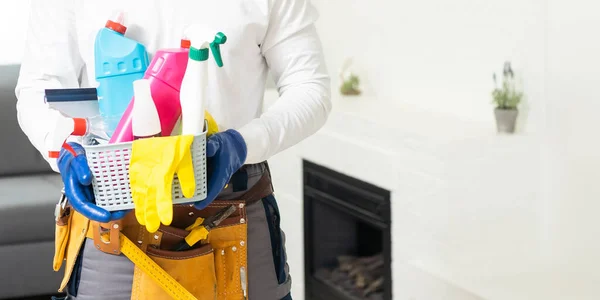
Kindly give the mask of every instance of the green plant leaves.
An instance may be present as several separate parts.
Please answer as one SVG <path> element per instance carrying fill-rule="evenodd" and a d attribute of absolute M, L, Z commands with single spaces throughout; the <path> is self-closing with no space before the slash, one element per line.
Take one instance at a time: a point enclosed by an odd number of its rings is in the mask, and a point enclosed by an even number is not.
<path fill-rule="evenodd" d="M 522 100 L 523 94 L 517 91 L 515 85 L 514 78 L 514 74 L 509 64 L 505 64 L 505 68 L 503 73 L 503 77 L 502 88 L 495 88 L 492 92 L 492 103 L 494 103 L 498 109 L 516 109 Z M 494 73 L 494 82 L 496 82 L 496 77 Z"/>
<path fill-rule="evenodd" d="M 348 79 L 344 80 L 341 87 L 340 88 L 340 92 L 345 95 L 356 95 L 360 94 L 360 91 L 359 86 L 360 82 L 359 78 L 355 75 L 351 74 Z"/>

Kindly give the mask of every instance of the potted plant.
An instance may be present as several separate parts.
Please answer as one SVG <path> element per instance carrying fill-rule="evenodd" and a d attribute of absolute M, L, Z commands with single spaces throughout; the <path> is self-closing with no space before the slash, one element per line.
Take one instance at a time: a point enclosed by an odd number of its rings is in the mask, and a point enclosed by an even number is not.
<path fill-rule="evenodd" d="M 505 62 L 503 72 L 503 78 L 501 87 L 498 87 L 497 79 L 495 72 L 493 76 L 495 87 L 492 93 L 493 101 L 495 105 L 495 110 L 494 110 L 497 128 L 498 132 L 505 133 L 514 133 L 515 129 L 515 125 L 519 111 L 518 112 L 518 107 L 522 99 L 523 94 L 517 90 L 515 83 L 515 77 L 510 62 Z"/>
<path fill-rule="evenodd" d="M 360 82 L 358 76 L 351 74 L 345 79 L 344 80 L 340 89 L 340 93 L 343 95 L 360 95 L 361 93 L 359 86 Z"/>
<path fill-rule="evenodd" d="M 342 83 L 340 87 L 340 94 L 348 96 L 355 96 L 361 94 L 359 77 L 351 70 L 352 58 L 347 58 L 343 64 L 340 73 L 340 79 Z"/>

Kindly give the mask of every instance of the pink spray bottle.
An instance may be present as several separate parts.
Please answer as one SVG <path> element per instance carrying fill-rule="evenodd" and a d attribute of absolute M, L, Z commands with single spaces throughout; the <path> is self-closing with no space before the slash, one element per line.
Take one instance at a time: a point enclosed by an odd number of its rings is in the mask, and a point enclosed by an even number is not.
<path fill-rule="evenodd" d="M 181 85 L 187 66 L 190 41 L 184 38 L 181 42 L 180 48 L 170 49 L 162 49 L 157 51 L 143 78 L 149 80 L 152 94 L 160 119 L 162 136 L 170 136 L 180 117 L 181 113 L 181 108 L 179 100 L 179 94 Z M 110 143 L 130 142 L 134 140 L 132 129 L 132 112 L 135 96 L 124 113 L 109 142 Z"/>

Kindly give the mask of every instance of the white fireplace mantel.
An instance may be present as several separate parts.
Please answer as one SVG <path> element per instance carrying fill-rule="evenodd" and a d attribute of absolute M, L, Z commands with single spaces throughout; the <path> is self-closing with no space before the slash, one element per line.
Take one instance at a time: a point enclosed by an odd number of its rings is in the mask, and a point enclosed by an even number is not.
<path fill-rule="evenodd" d="M 543 298 L 536 280 L 525 275 L 544 271 L 540 268 L 545 261 L 543 234 L 544 216 L 539 213 L 539 144 L 534 136 L 520 135 L 504 136 L 495 134 L 493 125 L 466 121 L 451 116 L 402 107 L 379 106 L 375 100 L 360 97 L 334 99 L 334 108 L 326 125 L 316 134 L 298 145 L 275 156 L 270 162 L 274 177 L 275 191 L 282 213 L 282 227 L 286 231 L 288 258 L 292 272 L 295 299 L 303 299 L 303 285 L 302 178 L 301 161 L 305 159 L 389 190 L 392 194 L 392 231 L 393 289 L 394 299 L 438 299 L 443 300 L 508 299 L 532 299 L 530 295 L 537 295 L 536 299 L 551 299 L 553 295 Z M 532 284 L 524 286 L 521 280 L 531 280 Z"/>

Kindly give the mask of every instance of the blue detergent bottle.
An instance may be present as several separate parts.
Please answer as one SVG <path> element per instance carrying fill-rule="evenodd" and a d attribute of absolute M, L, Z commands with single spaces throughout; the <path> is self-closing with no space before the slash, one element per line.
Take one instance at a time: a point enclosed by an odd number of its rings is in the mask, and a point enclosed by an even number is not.
<path fill-rule="evenodd" d="M 149 64 L 148 54 L 144 45 L 132 39 L 125 37 L 127 27 L 123 25 L 123 13 L 119 13 L 115 19 L 107 21 L 105 28 L 100 29 L 96 36 L 94 52 L 95 60 L 95 72 L 96 80 L 99 85 L 97 88 L 99 110 L 101 116 L 104 120 L 107 127 L 107 134 L 111 137 L 134 95 L 133 82 L 143 78 L 145 72 Z"/>

